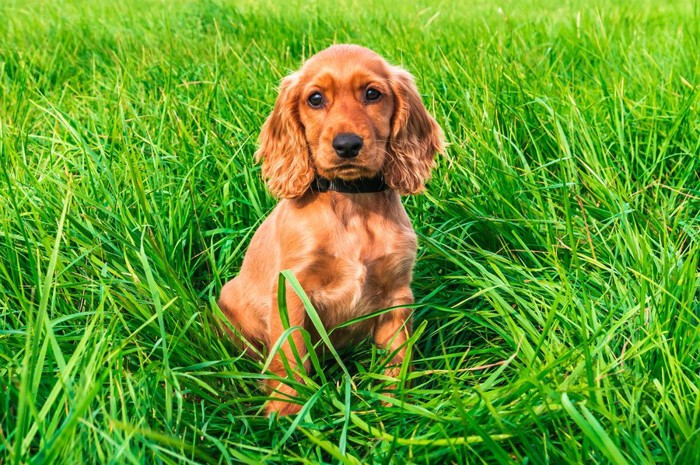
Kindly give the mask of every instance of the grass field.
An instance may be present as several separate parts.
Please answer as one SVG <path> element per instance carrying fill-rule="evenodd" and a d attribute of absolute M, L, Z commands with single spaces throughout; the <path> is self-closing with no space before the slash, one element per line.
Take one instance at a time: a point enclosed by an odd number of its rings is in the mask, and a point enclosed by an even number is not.
<path fill-rule="evenodd" d="M 528 463 L 698 464 L 700 459 L 700 6 L 698 2 L 535 1 L 406 3 L 399 8 L 368 2 L 111 1 L 0 2 L 0 463 Z M 344 41 L 365 45 L 411 71 L 449 143 L 425 195 L 403 199 L 421 242 L 413 287 L 417 300 L 411 388 L 400 389 L 391 407 L 382 404 L 384 356 L 367 343 L 324 363 L 299 391 L 304 413 L 296 417 L 269 420 L 262 415 L 261 364 L 244 359 L 211 328 L 219 316 L 214 302 L 223 283 L 236 275 L 251 234 L 274 205 L 252 160 L 259 128 L 273 106 L 278 81 L 316 51 Z"/>

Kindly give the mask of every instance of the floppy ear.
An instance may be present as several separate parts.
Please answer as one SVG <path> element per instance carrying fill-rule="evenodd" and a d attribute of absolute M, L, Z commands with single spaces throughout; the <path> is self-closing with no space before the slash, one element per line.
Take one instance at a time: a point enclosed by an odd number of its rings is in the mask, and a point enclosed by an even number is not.
<path fill-rule="evenodd" d="M 422 102 L 412 76 L 407 72 L 399 68 L 394 67 L 390 83 L 395 99 L 395 108 L 392 120 L 388 159 L 384 171 L 385 182 L 392 188 L 403 194 L 414 194 L 422 191 L 433 167 L 435 154 L 443 150 L 443 131 L 427 111 Z"/>
<path fill-rule="evenodd" d="M 298 114 L 299 84 L 298 75 L 294 74 L 283 79 L 279 88 L 279 94 L 273 110 L 262 127 L 259 139 L 260 146 L 255 155 L 256 161 L 262 160 L 262 173 L 267 183 L 268 188 L 273 195 L 279 198 L 293 198 L 301 196 L 309 187 L 315 175 L 309 157 L 309 152 L 302 125 Z"/>

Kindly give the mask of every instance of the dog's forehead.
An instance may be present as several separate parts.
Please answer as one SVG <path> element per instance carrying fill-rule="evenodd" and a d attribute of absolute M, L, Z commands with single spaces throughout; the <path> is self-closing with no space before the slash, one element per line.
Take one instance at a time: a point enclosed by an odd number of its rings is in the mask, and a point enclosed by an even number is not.
<path fill-rule="evenodd" d="M 315 77 L 324 77 L 335 80 L 343 78 L 365 78 L 370 79 L 379 77 L 384 78 L 388 77 L 388 66 L 385 60 L 373 51 L 359 46 L 343 45 L 336 45 L 322 51 L 310 58 L 302 67 L 300 73 L 309 80 Z"/>

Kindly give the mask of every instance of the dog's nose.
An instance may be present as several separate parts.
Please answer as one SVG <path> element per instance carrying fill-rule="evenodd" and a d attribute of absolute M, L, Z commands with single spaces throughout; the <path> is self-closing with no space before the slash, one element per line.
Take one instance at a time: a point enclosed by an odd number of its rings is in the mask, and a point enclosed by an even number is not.
<path fill-rule="evenodd" d="M 352 133 L 343 133 L 336 136 L 333 140 L 332 145 L 338 156 L 345 158 L 352 158 L 357 156 L 363 145 L 363 139 L 357 135 Z"/>

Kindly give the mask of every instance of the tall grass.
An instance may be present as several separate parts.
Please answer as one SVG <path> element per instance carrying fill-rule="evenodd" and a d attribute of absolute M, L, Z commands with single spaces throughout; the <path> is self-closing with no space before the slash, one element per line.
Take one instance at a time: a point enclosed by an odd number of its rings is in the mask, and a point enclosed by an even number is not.
<path fill-rule="evenodd" d="M 695 2 L 501 2 L 376 5 L 371 2 L 79 1 L 44 2 L 11 0 L 0 4 L 0 301 L 0 463 L 229 463 L 233 462 L 372 463 L 700 463 L 700 64 L 699 5 Z M 304 415 L 270 421 L 260 413 L 266 399 L 258 387 L 262 365 L 243 358 L 216 330 L 215 298 L 223 283 L 236 274 L 252 232 L 274 205 L 252 160 L 258 130 L 273 104 L 278 80 L 315 52 L 339 41 L 364 44 L 415 74 L 426 103 L 444 129 L 450 144 L 425 195 L 404 199 L 421 241 L 414 283 L 417 305 L 411 383 L 392 400 L 382 396 L 384 356 L 367 343 L 326 362 L 299 390 Z"/>

